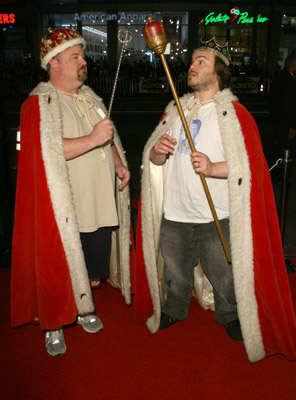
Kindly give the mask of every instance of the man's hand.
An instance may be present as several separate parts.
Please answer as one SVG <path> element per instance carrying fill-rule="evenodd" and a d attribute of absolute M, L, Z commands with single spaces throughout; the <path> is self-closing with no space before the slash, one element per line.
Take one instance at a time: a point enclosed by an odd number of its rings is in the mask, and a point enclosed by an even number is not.
<path fill-rule="evenodd" d="M 120 185 L 118 186 L 118 190 L 121 191 L 125 188 L 128 183 L 130 179 L 130 173 L 128 169 L 122 165 L 115 168 L 115 172 L 118 178 L 122 181 Z"/>
<path fill-rule="evenodd" d="M 130 178 L 130 174 L 129 170 L 125 167 L 121 159 L 115 144 L 113 144 L 111 148 L 113 153 L 115 166 L 115 172 L 118 178 L 122 181 L 118 188 L 119 191 L 121 191 L 125 188 L 128 183 Z"/>
<path fill-rule="evenodd" d="M 104 119 L 96 124 L 90 134 L 90 138 L 93 143 L 93 147 L 100 146 L 104 145 L 107 142 L 112 140 L 113 134 L 113 125 L 110 119 L 106 117 Z"/>
<path fill-rule="evenodd" d="M 76 138 L 64 138 L 63 141 L 64 155 L 66 160 L 69 160 L 79 156 L 97 147 L 97 146 L 101 146 L 108 142 L 112 140 L 113 134 L 113 125 L 110 119 L 109 120 L 106 116 L 103 120 L 97 123 L 90 134 L 88 135 Z"/>
<path fill-rule="evenodd" d="M 157 141 L 153 147 L 150 152 L 150 159 L 154 164 L 159 165 L 163 165 L 169 155 L 173 153 L 174 149 L 174 147 L 176 144 L 176 139 L 173 139 L 170 135 L 166 134 L 163 134 Z"/>
<path fill-rule="evenodd" d="M 225 161 L 221 162 L 212 163 L 208 156 L 205 154 L 197 151 L 191 154 L 191 161 L 193 168 L 196 173 L 202 173 L 206 176 L 208 177 L 223 178 L 227 178 L 228 174 L 227 165 Z"/>

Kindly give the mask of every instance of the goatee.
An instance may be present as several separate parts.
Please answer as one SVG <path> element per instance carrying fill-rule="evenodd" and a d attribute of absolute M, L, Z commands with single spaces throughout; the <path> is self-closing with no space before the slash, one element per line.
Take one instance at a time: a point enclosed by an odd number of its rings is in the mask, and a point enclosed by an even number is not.
<path fill-rule="evenodd" d="M 197 80 L 194 82 L 188 83 L 188 86 L 195 91 L 196 91 L 200 92 L 205 91 L 214 84 L 215 84 L 216 79 L 215 74 L 210 72 L 199 76 Z"/>
<path fill-rule="evenodd" d="M 78 81 L 84 82 L 87 78 L 87 72 L 86 68 L 83 68 L 79 70 L 78 73 Z"/>

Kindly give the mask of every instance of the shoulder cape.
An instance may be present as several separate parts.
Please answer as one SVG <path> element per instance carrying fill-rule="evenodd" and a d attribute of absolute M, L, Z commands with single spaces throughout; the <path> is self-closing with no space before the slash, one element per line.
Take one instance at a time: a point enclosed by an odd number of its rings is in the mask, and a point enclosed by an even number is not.
<path fill-rule="evenodd" d="M 296 359 L 296 322 L 284 259 L 272 186 L 268 169 L 263 153 L 260 137 L 255 121 L 248 111 L 238 102 L 227 88 L 213 97 L 217 107 L 218 121 L 228 169 L 230 212 L 230 226 L 231 252 L 235 289 L 245 348 L 250 361 L 256 362 L 271 354 L 282 353 L 289 359 Z M 178 117 L 177 107 L 172 101 L 165 111 L 165 115 L 146 144 L 143 155 L 143 166 L 139 228 L 137 232 L 137 248 L 135 289 L 136 293 L 135 310 L 137 319 L 144 317 L 149 330 L 154 333 L 158 330 L 161 310 L 163 279 L 163 261 L 159 252 L 159 230 L 162 213 L 163 187 L 166 166 L 155 166 L 149 160 L 150 150 L 160 136 L 168 131 Z M 201 265 L 195 267 L 195 296 L 203 307 L 213 309 L 214 305 L 209 283 L 203 275 Z M 186 107 L 190 94 L 181 98 L 182 107 Z"/>
<path fill-rule="evenodd" d="M 63 152 L 62 139 L 62 122 L 57 91 L 51 83 L 42 83 L 37 86 L 23 105 L 21 111 L 21 148 L 19 160 L 12 253 L 11 306 L 11 322 L 13 327 L 30 322 L 39 322 L 42 329 L 55 329 L 73 322 L 79 314 L 85 314 L 95 311 L 81 244 L 66 162 Z M 111 256 L 110 278 L 112 284 L 121 288 L 127 304 L 130 304 L 130 278 L 129 253 L 130 233 L 129 188 L 118 195 L 119 208 L 120 232 L 114 232 L 114 237 L 120 240 L 120 254 Z M 90 88 L 83 86 L 81 90 L 91 95 L 101 109 L 107 113 L 102 101 Z M 126 161 L 119 137 L 115 131 L 114 142 L 125 165 Z M 112 244 L 113 250 L 118 246 Z"/>

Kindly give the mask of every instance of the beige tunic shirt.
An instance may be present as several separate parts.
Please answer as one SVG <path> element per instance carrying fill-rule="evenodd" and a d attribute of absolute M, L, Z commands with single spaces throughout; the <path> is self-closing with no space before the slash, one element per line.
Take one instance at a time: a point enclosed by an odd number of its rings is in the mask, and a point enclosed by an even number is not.
<path fill-rule="evenodd" d="M 82 155 L 67 161 L 74 201 L 78 222 L 80 232 L 93 232 L 101 227 L 118 225 L 118 220 L 115 199 L 115 169 L 113 153 L 110 144 L 93 149 Z M 95 124 L 101 120 L 103 116 L 98 111 L 98 109 L 81 95 L 77 97 L 59 91 L 61 109 L 63 121 L 63 138 L 78 138 L 90 134 Z"/>

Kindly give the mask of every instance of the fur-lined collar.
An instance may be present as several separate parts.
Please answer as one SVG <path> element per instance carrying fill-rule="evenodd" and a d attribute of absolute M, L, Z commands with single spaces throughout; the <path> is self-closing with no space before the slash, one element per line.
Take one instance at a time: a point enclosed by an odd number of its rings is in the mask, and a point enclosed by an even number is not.
<path fill-rule="evenodd" d="M 220 105 L 228 103 L 234 101 L 238 101 L 237 97 L 232 93 L 230 89 L 224 89 L 224 90 L 217 92 L 212 98 L 215 103 Z M 183 109 L 187 109 L 187 104 L 192 97 L 193 97 L 193 93 L 187 93 L 180 98 L 180 102 Z M 165 111 L 166 113 L 170 111 L 172 107 L 174 107 L 176 104 L 174 100 L 172 100 L 167 106 Z"/>
<path fill-rule="evenodd" d="M 29 96 L 38 95 L 48 96 L 53 93 L 57 93 L 58 91 L 56 87 L 49 81 L 47 82 L 42 82 L 40 83 L 30 92 Z M 91 88 L 86 85 L 82 85 L 79 89 L 82 94 L 87 94 L 94 98 L 99 102 L 103 104 L 103 99 L 96 94 Z"/>

